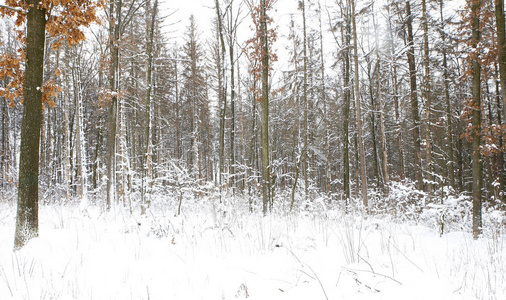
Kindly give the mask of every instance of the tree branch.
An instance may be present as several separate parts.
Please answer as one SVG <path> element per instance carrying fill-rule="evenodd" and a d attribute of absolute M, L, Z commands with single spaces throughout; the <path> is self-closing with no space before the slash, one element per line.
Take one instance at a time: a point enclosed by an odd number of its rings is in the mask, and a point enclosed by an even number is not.
<path fill-rule="evenodd" d="M 1 4 L 0 3 L 0 8 L 4 8 L 5 9 L 10 10 L 23 14 L 27 14 L 27 13 L 24 9 L 13 7 L 8 6 Z"/>

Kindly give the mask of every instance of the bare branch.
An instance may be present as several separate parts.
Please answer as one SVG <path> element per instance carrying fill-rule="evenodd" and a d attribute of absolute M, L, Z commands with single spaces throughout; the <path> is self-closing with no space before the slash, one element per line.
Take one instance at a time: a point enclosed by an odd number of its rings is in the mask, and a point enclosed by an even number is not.
<path fill-rule="evenodd" d="M 0 4 L 0 8 L 2 8 L 10 10 L 23 14 L 27 14 L 27 13 L 24 9 L 20 8 L 12 7 Z"/>

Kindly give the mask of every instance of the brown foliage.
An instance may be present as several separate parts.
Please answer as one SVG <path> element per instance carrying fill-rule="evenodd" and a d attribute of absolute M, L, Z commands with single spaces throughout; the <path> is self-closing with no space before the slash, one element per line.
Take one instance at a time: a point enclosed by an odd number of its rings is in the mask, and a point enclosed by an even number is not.
<path fill-rule="evenodd" d="M 9 80 L 5 88 L 0 88 L 0 97 L 5 97 L 11 107 L 15 106 L 15 99 L 20 98 L 23 93 L 22 84 L 24 80 L 24 74 L 21 69 L 21 59 L 13 54 L 5 53 L 0 56 L 0 80 Z"/>
<path fill-rule="evenodd" d="M 262 76 L 262 67 L 261 63 L 262 59 L 266 54 L 262 48 L 261 37 L 262 39 L 261 25 L 263 21 L 260 4 L 254 5 L 248 1 L 250 8 L 252 20 L 254 24 L 254 28 L 252 28 L 255 33 L 254 37 L 248 40 L 244 50 L 249 59 L 252 63 L 249 71 L 254 77 L 254 81 L 260 81 Z M 277 39 L 277 27 L 268 29 L 267 35 L 268 45 L 270 48 Z M 256 90 L 251 90 L 258 102 L 261 102 L 261 89 L 257 88 Z M 266 0 L 266 11 L 272 10 L 276 0 Z M 273 51 L 269 51 L 269 61 L 274 62 L 278 60 L 277 56 Z M 273 23 L 273 18 L 267 15 L 265 22 L 269 25 Z M 272 71 L 272 64 L 269 64 L 269 71 Z"/>
<path fill-rule="evenodd" d="M 481 73 L 482 81 L 486 81 L 491 78 L 495 78 L 498 75 L 495 69 L 499 52 L 495 27 L 494 10 L 493 1 L 482 1 L 479 12 L 480 16 L 480 30 L 481 38 L 475 51 L 472 46 L 473 42 L 471 34 L 471 5 L 477 0 L 467 0 L 465 9 L 460 12 L 462 20 L 462 24 L 459 28 L 460 37 L 462 37 L 460 41 L 466 46 L 462 51 L 462 55 L 466 55 L 466 62 L 464 72 L 461 78 L 464 81 L 470 79 L 472 75 L 472 61 L 477 55 L 481 66 Z M 499 138 L 506 133 L 506 128 L 502 128 L 496 124 L 488 124 L 484 118 L 481 125 L 482 130 L 478 133 L 482 136 L 484 145 L 481 151 L 482 155 L 490 156 L 505 150 L 497 147 L 497 142 Z M 470 143 L 472 140 L 472 133 L 476 130 L 472 124 L 472 111 L 483 108 L 477 107 L 470 98 L 464 100 L 464 106 L 461 117 L 467 124 L 464 134 L 460 137 L 467 139 Z"/>
<path fill-rule="evenodd" d="M 53 43 L 53 49 L 59 48 L 65 41 L 69 47 L 76 45 L 85 39 L 81 26 L 87 26 L 94 22 L 98 23 L 99 21 L 96 15 L 96 10 L 104 5 L 103 0 L 41 0 L 40 7 L 45 8 L 47 17 L 46 26 L 46 31 L 52 37 L 57 37 L 57 41 Z M 7 88 L 0 90 L 0 97 L 4 96 L 8 100 L 11 107 L 15 105 L 15 99 L 21 99 L 23 93 L 24 73 L 24 69 L 21 62 L 24 61 L 25 53 L 25 48 L 17 50 L 21 53 L 21 58 L 17 57 L 12 54 L 4 54 L 0 56 L 0 80 L 8 80 Z M 6 0 L 6 5 L 13 8 L 20 8 L 21 12 L 16 11 L 5 8 L 0 8 L 0 16 L 9 16 L 15 18 L 15 26 L 22 28 L 26 21 L 26 12 L 29 8 L 26 0 Z M 51 99 L 56 96 L 58 91 L 62 91 L 53 80 L 48 80 L 41 88 L 43 95 L 43 106 L 55 107 L 55 102 Z M 22 44 L 26 44 L 25 30 L 16 30 L 17 38 Z M 59 77 L 59 70 L 54 74 Z"/>

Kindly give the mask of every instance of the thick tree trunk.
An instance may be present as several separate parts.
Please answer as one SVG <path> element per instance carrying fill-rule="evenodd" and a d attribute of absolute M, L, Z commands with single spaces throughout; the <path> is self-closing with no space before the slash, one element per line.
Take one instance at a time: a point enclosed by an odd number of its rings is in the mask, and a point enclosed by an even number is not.
<path fill-rule="evenodd" d="M 118 96 L 117 94 L 119 90 L 119 44 L 120 32 L 121 16 L 122 0 L 110 1 L 110 16 L 116 11 L 116 20 L 111 20 L 110 27 L 110 49 L 111 53 L 110 80 L 110 87 L 112 94 L 111 101 L 108 112 L 108 133 L 106 166 L 107 172 L 107 188 L 106 209 L 109 210 L 113 201 L 115 200 L 116 192 L 115 181 L 116 183 L 116 136 L 117 132 Z"/>
<path fill-rule="evenodd" d="M 21 133 L 20 157 L 18 191 L 18 200 L 15 235 L 14 245 L 14 249 L 19 249 L 25 245 L 30 239 L 38 236 L 38 186 L 39 164 L 40 133 L 42 117 L 42 93 L 44 54 L 45 39 L 46 9 L 39 7 L 40 0 L 29 0 L 30 7 L 27 14 L 26 59 L 23 100 L 24 106 Z"/>
<path fill-rule="evenodd" d="M 499 72 L 499 77 L 501 89 L 501 96 L 502 100 L 499 107 L 502 106 L 502 120 L 506 120 L 506 36 L 504 4 L 504 0 L 495 0 L 495 14 L 496 18 L 498 50 Z M 499 172 L 500 186 L 500 190 L 503 194 L 502 196 L 502 200 L 505 201 L 506 197 L 505 193 L 504 172 L 503 168 L 504 164 L 504 151 L 499 153 L 498 163 L 500 168 Z M 504 132 L 502 132 L 501 137 L 499 142 L 502 146 L 503 142 Z"/>
<path fill-rule="evenodd" d="M 473 218 L 473 237 L 476 239 L 482 234 L 482 216 L 481 212 L 482 204 L 482 165 L 480 147 L 481 149 L 481 67 L 478 50 L 478 44 L 480 40 L 480 22 L 481 0 L 473 0 L 471 6 L 471 18 L 472 40 L 472 45 L 474 53 L 476 53 L 472 60 L 472 94 L 473 98 L 472 109 L 473 110 L 472 117 L 472 172 Z"/>
<path fill-rule="evenodd" d="M 497 32 L 498 54 L 500 82 L 501 86 L 502 106 L 506 108 L 506 32 L 505 19 L 504 4 L 504 0 L 495 0 L 495 11 Z M 506 109 L 503 109 L 503 119 L 506 119 Z"/>

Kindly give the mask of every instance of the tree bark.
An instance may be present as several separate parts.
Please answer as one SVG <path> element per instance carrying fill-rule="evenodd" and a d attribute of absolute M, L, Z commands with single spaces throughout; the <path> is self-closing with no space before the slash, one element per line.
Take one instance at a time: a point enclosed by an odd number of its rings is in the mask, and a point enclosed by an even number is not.
<path fill-rule="evenodd" d="M 143 165 L 144 169 L 144 176 L 146 183 L 146 191 L 142 202 L 141 213 L 144 214 L 146 209 L 150 207 L 150 198 L 152 186 L 153 174 L 152 127 L 152 95 L 153 87 L 152 89 L 153 69 L 153 50 L 154 30 L 156 19 L 158 4 L 158 0 L 155 0 L 152 8 L 150 24 L 148 28 L 147 55 L 148 55 L 147 61 L 146 80 L 146 108 L 145 112 L 146 114 L 145 143 L 144 159 L 145 161 Z"/>
<path fill-rule="evenodd" d="M 374 74 L 376 73 L 372 68 L 372 61 L 368 61 L 368 71 L 369 87 L 368 85 L 370 100 L 370 105 L 371 113 L 370 124 L 372 145 L 373 163 L 373 168 L 375 181 L 377 186 L 381 186 L 382 181 L 381 180 L 379 168 L 379 162 L 377 141 L 376 132 L 376 118 L 377 104 L 375 100 L 374 86 L 373 81 L 374 83 Z M 376 66 L 379 67 L 379 65 Z"/>
<path fill-rule="evenodd" d="M 118 107 L 117 107 L 119 84 L 119 44 L 120 32 L 121 16 L 122 0 L 110 1 L 110 15 L 112 16 L 115 11 L 116 13 L 115 20 L 111 18 L 110 27 L 110 49 L 111 53 L 110 80 L 110 88 L 112 93 L 111 102 L 108 111 L 108 128 L 107 155 L 107 162 L 106 166 L 107 172 L 107 188 L 106 209 L 109 210 L 113 201 L 115 200 L 116 194 L 115 181 L 116 183 L 116 143 Z"/>
<path fill-rule="evenodd" d="M 443 68 L 444 88 L 446 107 L 446 140 L 447 150 L 448 164 L 447 162 L 450 184 L 450 186 L 454 189 L 456 188 L 455 183 L 455 175 L 453 143 L 452 120 L 452 108 L 450 96 L 449 86 L 450 82 L 448 69 L 447 56 L 447 50 L 445 41 L 446 35 L 445 28 L 445 24 L 443 6 L 444 1 L 441 0 L 440 6 L 441 22 L 441 27 L 443 47 Z"/>
<path fill-rule="evenodd" d="M 425 111 L 426 127 L 425 143 L 426 157 L 425 166 L 426 164 L 426 189 L 430 196 L 433 191 L 433 181 L 432 154 L 432 149 L 431 126 L 431 118 L 432 100 L 431 96 L 430 75 L 429 45 L 428 36 L 428 24 L 427 15 L 426 0 L 422 0 L 422 20 L 423 32 L 424 64 L 424 68 L 425 72 L 424 76 L 424 80 L 426 103 Z"/>
<path fill-rule="evenodd" d="M 23 99 L 24 106 L 21 133 L 20 158 L 19 171 L 18 194 L 18 200 L 15 235 L 14 245 L 14 249 L 20 249 L 32 238 L 37 237 L 39 233 L 38 226 L 38 186 L 39 164 L 40 133 L 42 117 L 42 91 L 45 38 L 46 10 L 39 6 L 40 0 L 28 0 L 30 6 L 27 13 L 26 44 L 26 60 Z"/>
<path fill-rule="evenodd" d="M 506 109 L 504 109 L 506 106 L 506 32 L 505 19 L 504 4 L 504 0 L 495 0 L 495 11 L 497 32 L 498 54 L 500 82 L 501 88 L 502 103 L 503 109 L 503 119 L 506 120 Z"/>
<path fill-rule="evenodd" d="M 262 174 L 262 187 L 263 209 L 264 216 L 267 213 L 268 209 L 272 204 L 270 197 L 270 173 L 269 150 L 269 45 L 267 25 L 267 11 L 266 0 L 261 0 L 260 5 L 261 38 L 262 57 L 261 64 L 262 78 L 261 82 L 262 89 L 261 108 L 262 112 L 261 125 L 261 140 Z"/>
<path fill-rule="evenodd" d="M 504 0 L 495 0 L 495 11 L 497 31 L 498 54 L 499 70 L 499 77 L 501 89 L 501 96 L 502 100 L 499 107 L 502 106 L 502 120 L 506 120 L 506 36 L 504 4 Z M 505 192 L 504 173 L 502 169 L 499 171 L 500 187 L 500 191 L 503 193 L 501 197 L 504 202 L 506 199 Z M 504 150 L 498 153 L 498 159 L 499 167 L 503 167 L 504 163 Z M 502 130 L 499 144 L 503 144 L 504 131 Z"/>
<path fill-rule="evenodd" d="M 70 61 L 71 59 L 70 48 L 68 45 L 65 49 L 64 59 L 65 63 L 64 78 L 65 87 L 63 97 L 64 128 L 63 141 L 63 172 L 66 201 L 69 201 L 71 196 L 70 192 L 71 174 L 71 164 L 70 160 L 71 148 L 71 143 L 70 139 L 71 137 L 69 115 L 70 108 L 69 103 L 69 98 L 71 97 L 70 88 L 70 80 L 68 72 L 70 68 Z"/>
<path fill-rule="evenodd" d="M 235 65 L 234 48 L 236 40 L 236 24 L 234 24 L 233 11 L 232 5 L 234 1 L 231 1 L 229 5 L 229 16 L 228 35 L 230 67 L 230 83 L 231 87 L 230 102 L 230 110 L 231 114 L 230 127 L 230 187 L 232 188 L 232 192 L 235 193 L 236 184 L 235 183 L 235 119 L 235 104 L 236 100 L 235 81 Z"/>
<path fill-rule="evenodd" d="M 76 177 L 77 185 L 77 194 L 82 202 L 84 200 L 87 192 L 86 189 L 86 158 L 84 136 L 83 106 L 82 91 L 82 80 L 79 59 L 77 53 L 74 57 L 73 69 L 72 72 L 73 76 L 74 98 L 75 106 L 76 140 L 76 153 L 77 179 Z"/>
<path fill-rule="evenodd" d="M 472 46 L 474 55 L 472 59 L 472 94 L 473 98 L 472 109 L 472 126 L 472 184 L 473 206 L 473 236 L 475 240 L 482 234 L 482 216 L 481 212 L 482 204 L 482 165 L 480 147 L 481 149 L 481 67 L 478 50 L 478 44 L 480 40 L 480 24 L 481 2 L 480 0 L 473 0 L 471 4 L 471 19 L 472 41 Z"/>
<path fill-rule="evenodd" d="M 358 132 L 358 141 L 360 164 L 360 173 L 362 188 L 362 198 L 363 206 L 368 210 L 368 198 L 367 191 L 368 187 L 367 180 L 365 160 L 365 152 L 363 140 L 363 134 L 361 116 L 361 110 L 359 78 L 358 50 L 357 29 L 356 24 L 355 5 L 355 1 L 351 0 L 351 6 L 353 33 L 354 45 L 355 87 L 355 93 L 356 113 Z"/>
<path fill-rule="evenodd" d="M 375 48 L 377 65 L 376 68 L 377 91 L 376 91 L 378 102 L 378 108 L 380 116 L 381 147 L 382 153 L 383 181 L 384 185 L 388 187 L 389 181 L 388 158 L 386 136 L 385 127 L 384 108 L 382 96 L 382 88 L 381 83 L 382 79 L 381 66 L 381 60 L 379 47 L 379 38 L 377 28 L 376 17 L 376 13 L 377 12 L 373 11 L 373 20 L 375 36 Z"/>
<path fill-rule="evenodd" d="M 219 4 L 219 0 L 215 0 L 216 9 L 218 25 L 218 30 L 217 35 L 219 42 L 217 58 L 218 70 L 218 93 L 220 112 L 219 146 L 219 176 L 220 200 L 221 198 L 221 191 L 224 185 L 223 181 L 223 177 L 225 160 L 225 138 L 226 116 L 226 90 L 224 86 L 224 72 L 225 54 L 225 44 L 223 34 L 223 24 L 221 10 Z"/>
<path fill-rule="evenodd" d="M 504 151 L 499 151 L 497 154 L 497 161 L 496 159 L 497 166 L 499 185 L 499 197 L 502 202 L 506 201 L 505 200 L 505 192 L 504 188 L 505 184 L 505 175 L 503 171 L 504 169 Z M 502 99 L 499 89 L 500 82 L 496 82 L 496 106 L 498 111 L 497 114 L 497 123 L 502 129 L 503 124 L 502 112 L 504 111 L 504 107 L 503 107 L 501 99 Z M 503 149 L 504 142 L 503 141 L 504 131 L 502 130 L 500 132 L 500 136 L 498 140 L 498 148 Z M 496 73 L 497 71 L 497 64 L 496 66 Z"/>
<path fill-rule="evenodd" d="M 308 152 L 307 150 L 309 146 L 308 143 L 309 130 L 308 119 L 308 112 L 309 108 L 308 99 L 308 76 L 307 43 L 306 20 L 305 0 L 302 0 L 300 3 L 302 11 L 303 25 L 303 96 L 304 114 L 303 118 L 304 134 L 304 148 L 301 154 L 301 162 L 303 166 L 305 198 L 306 202 L 308 199 L 309 171 L 308 156 Z"/>
<path fill-rule="evenodd" d="M 387 20 L 390 43 L 391 68 L 392 78 L 393 92 L 393 96 L 395 116 L 395 120 L 397 133 L 397 137 L 399 161 L 398 165 L 399 169 L 399 176 L 401 180 L 405 179 L 404 153 L 403 150 L 403 130 L 400 118 L 399 99 L 399 86 L 397 78 L 397 57 L 394 38 L 394 34 L 392 26 L 390 10 L 390 5 L 387 6 L 388 16 Z"/>
<path fill-rule="evenodd" d="M 321 97 L 323 105 L 324 132 L 325 161 L 325 191 L 330 194 L 331 190 L 331 182 L 332 182 L 330 166 L 330 159 L 331 161 L 329 146 L 329 124 L 327 108 L 327 96 L 325 72 L 324 44 L 322 20 L 322 10 L 320 0 L 318 3 L 319 39 L 320 37 L 320 60 L 321 92 Z"/>
<path fill-rule="evenodd" d="M 346 6 L 345 21 L 345 26 L 342 30 L 342 38 L 344 46 L 343 57 L 343 83 L 344 87 L 343 120 L 343 184 L 345 203 L 347 204 L 351 198 L 350 181 L 350 169 L 349 146 L 350 143 L 349 138 L 349 132 L 350 114 L 351 98 L 350 71 L 350 65 L 351 31 L 351 18 L 349 10 L 349 6 Z"/>
<path fill-rule="evenodd" d="M 406 1 L 407 25 L 408 36 L 407 34 L 408 49 L 407 54 L 410 77 L 410 96 L 411 108 L 413 123 L 413 129 L 412 127 L 414 145 L 415 165 L 415 173 L 416 185 L 419 190 L 423 190 L 423 181 L 421 155 L 420 126 L 420 121 L 418 104 L 417 93 L 417 80 L 414 49 L 414 40 L 412 24 L 413 18 L 411 11 L 410 1 Z"/>
<path fill-rule="evenodd" d="M 0 199 L 4 199 L 4 192 L 6 191 L 9 178 L 6 176 L 9 176 L 8 172 L 9 156 L 10 158 L 9 151 L 9 143 L 8 143 L 10 132 L 9 133 L 10 126 L 10 122 L 8 114 L 8 110 L 7 101 L 4 99 L 2 99 L 2 127 L 1 134 L 2 138 L 0 144 L 1 148 L 0 155 L 0 176 L 1 174 L 0 181 Z"/>

